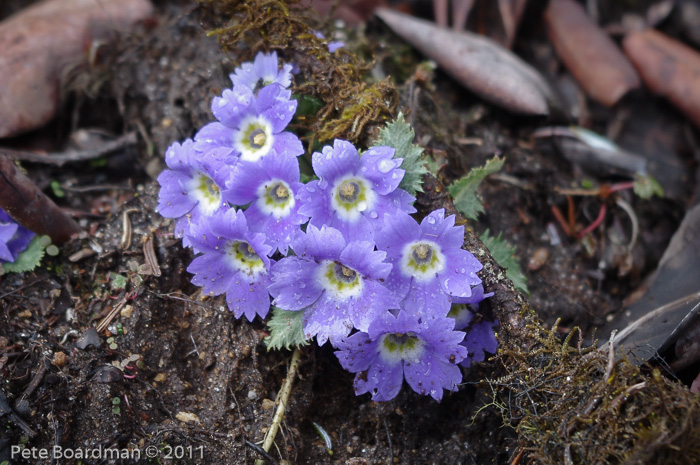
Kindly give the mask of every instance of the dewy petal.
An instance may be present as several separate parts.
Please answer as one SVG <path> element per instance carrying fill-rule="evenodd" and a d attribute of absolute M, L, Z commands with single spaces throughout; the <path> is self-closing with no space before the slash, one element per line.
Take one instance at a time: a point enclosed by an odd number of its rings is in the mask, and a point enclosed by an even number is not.
<path fill-rule="evenodd" d="M 384 220 L 384 226 L 375 236 L 378 249 L 386 251 L 389 257 L 396 259 L 400 257 L 404 245 L 420 238 L 421 232 L 419 224 L 409 215 L 402 211 L 398 211 L 393 215 L 385 215 Z M 394 272 L 399 271 L 395 269 Z"/>
<path fill-rule="evenodd" d="M 450 309 L 451 305 L 449 298 L 440 288 L 437 280 L 426 282 L 418 282 L 414 279 L 410 289 L 402 303 L 403 308 L 412 315 L 420 317 L 424 319 L 437 318 L 441 318 L 446 316 Z"/>
<path fill-rule="evenodd" d="M 310 307 L 305 310 L 303 320 L 303 328 L 306 338 L 310 339 L 316 335 L 318 345 L 322 346 L 329 338 L 334 345 L 348 335 L 352 328 L 352 324 L 348 315 L 340 310 L 339 302 L 334 299 L 324 292 L 319 299 Z"/>
<path fill-rule="evenodd" d="M 168 218 L 178 218 L 184 215 L 193 209 L 197 202 L 189 196 L 185 187 L 186 183 L 192 178 L 189 175 L 180 171 L 169 170 L 165 169 L 158 177 L 157 180 L 161 187 L 158 197 L 159 202 L 155 210 L 162 216 Z"/>
<path fill-rule="evenodd" d="M 203 288 L 203 292 L 210 295 L 222 295 L 229 287 L 233 275 L 237 274 L 225 263 L 221 254 L 206 253 L 195 258 L 188 267 L 187 271 L 195 275 L 192 279 L 192 283 Z"/>
<path fill-rule="evenodd" d="M 374 279 L 386 279 L 392 269 L 392 265 L 384 261 L 386 257 L 386 252 L 373 250 L 375 246 L 373 242 L 365 241 L 357 241 L 355 242 L 350 242 L 342 252 L 340 256 L 340 262 L 345 265 L 350 267 L 359 272 L 364 276 L 368 276 Z"/>
<path fill-rule="evenodd" d="M 357 373 L 367 370 L 377 357 L 377 345 L 376 341 L 371 341 L 366 333 L 362 332 L 358 332 L 337 342 L 336 346 L 339 350 L 335 352 L 336 355 L 344 369 L 352 373 Z"/>
<path fill-rule="evenodd" d="M 462 366 L 469 367 L 472 362 L 482 362 L 485 358 L 485 352 L 496 353 L 498 346 L 498 342 L 495 335 L 494 329 L 497 325 L 497 322 L 484 321 L 472 325 L 467 334 L 465 340 L 462 344 L 467 348 L 469 355 L 461 364 Z"/>
<path fill-rule="evenodd" d="M 315 152 L 312 156 L 312 166 L 314 171 L 319 177 L 323 181 L 331 185 L 338 178 L 347 174 L 355 174 L 360 166 L 360 159 L 359 154 L 354 145 L 347 141 L 336 139 L 332 148 L 328 146 L 324 146 L 321 153 Z"/>
<path fill-rule="evenodd" d="M 305 184 L 297 193 L 297 199 L 300 205 L 297 213 L 313 218 L 322 225 L 330 223 L 331 218 L 329 200 L 327 190 L 321 189 L 318 180 L 314 180 Z"/>
<path fill-rule="evenodd" d="M 256 109 L 258 114 L 264 116 L 271 124 L 275 134 L 284 130 L 294 116 L 297 106 L 297 101 L 290 99 L 291 95 L 291 91 L 278 84 L 271 84 L 262 88 L 258 93 L 256 100 Z"/>
<path fill-rule="evenodd" d="M 448 362 L 444 362 L 434 353 L 427 352 L 423 357 L 419 363 L 412 364 L 404 363 L 404 373 L 406 380 L 413 390 L 424 395 L 429 395 L 439 402 L 442 398 L 444 389 L 456 392 L 458 384 L 462 381 L 462 376 L 458 366 Z"/>
<path fill-rule="evenodd" d="M 373 242 L 375 231 L 370 221 L 366 216 L 361 214 L 354 223 L 348 222 L 343 220 L 337 216 L 331 216 L 331 219 L 326 223 L 330 226 L 340 231 L 345 238 L 349 241 L 368 241 Z M 323 224 L 318 216 L 312 216 L 310 224 L 322 226 Z"/>
<path fill-rule="evenodd" d="M 371 181 L 374 185 L 375 191 L 381 195 L 387 195 L 396 189 L 404 176 L 405 170 L 398 168 L 404 160 L 401 158 L 392 159 L 396 150 L 390 147 L 381 146 L 371 148 L 361 156 L 361 163 L 360 174 Z"/>
<path fill-rule="evenodd" d="M 284 310 L 298 311 L 310 306 L 319 299 L 323 291 L 315 277 L 317 270 L 320 265 L 313 261 L 303 259 L 299 257 L 285 257 L 271 267 L 271 283 L 267 289 L 274 299 L 274 305 Z"/>
<path fill-rule="evenodd" d="M 258 78 L 262 80 L 264 84 L 275 82 L 278 74 L 278 59 L 276 51 L 267 54 L 259 52 L 254 59 L 253 68 Z"/>
<path fill-rule="evenodd" d="M 174 143 L 165 150 L 165 162 L 168 167 L 174 170 L 181 170 L 188 171 L 194 157 L 195 156 L 194 143 L 191 139 L 187 139 L 181 145 L 177 142 Z"/>
<path fill-rule="evenodd" d="M 471 297 L 472 291 L 471 287 L 482 283 L 476 274 L 482 267 L 481 263 L 468 251 L 460 249 L 452 250 L 443 250 L 446 260 L 446 268 L 439 273 L 439 279 L 443 290 L 450 295 L 460 298 L 467 298 Z"/>
<path fill-rule="evenodd" d="M 232 89 L 225 89 L 222 94 L 222 97 L 215 97 L 212 102 L 211 107 L 212 112 L 217 119 L 225 126 L 231 128 L 237 128 L 242 120 L 250 111 L 252 106 L 255 102 L 255 98 L 251 89 L 245 86 L 237 86 Z"/>
<path fill-rule="evenodd" d="M 306 232 L 298 235 L 292 242 L 292 247 L 297 255 L 312 258 L 318 261 L 325 260 L 337 260 L 346 246 L 346 242 L 342 234 L 336 229 L 328 227 L 324 225 L 320 229 L 308 224 Z"/>
<path fill-rule="evenodd" d="M 220 147 L 233 147 L 234 130 L 231 128 L 226 126 L 219 122 L 211 122 L 202 127 L 195 136 L 194 149 L 200 152 L 205 153 Z"/>
<path fill-rule="evenodd" d="M 272 150 L 281 155 L 292 158 L 303 155 L 304 149 L 301 140 L 294 134 L 290 132 L 284 131 L 275 134 Z"/>
<path fill-rule="evenodd" d="M 372 401 L 387 401 L 392 399 L 398 395 L 403 384 L 403 367 L 401 363 L 397 363 L 393 365 L 381 363 L 375 363 L 368 370 L 366 376 L 366 382 L 360 384 L 361 378 L 358 374 L 355 379 L 356 394 L 367 392 L 372 392 Z"/>
<path fill-rule="evenodd" d="M 243 279 L 233 278 L 230 286 L 226 293 L 226 299 L 229 310 L 233 312 L 235 317 L 240 318 L 243 314 L 251 323 L 257 314 L 264 319 L 268 313 L 270 306 L 270 300 L 268 292 L 266 288 L 268 283 L 267 275 L 261 279 L 252 282 L 248 282 Z"/>
<path fill-rule="evenodd" d="M 270 179 L 266 169 L 261 162 L 269 157 L 264 157 L 259 163 L 255 163 L 244 161 L 237 163 L 235 167 L 231 178 L 226 185 L 226 190 L 222 193 L 222 197 L 228 202 L 232 204 L 241 206 L 250 203 L 256 199 L 256 192 L 259 185 Z"/>
<path fill-rule="evenodd" d="M 362 296 L 357 299 L 352 299 L 348 302 L 345 310 L 349 315 L 354 327 L 361 331 L 368 331 L 371 324 L 379 317 L 390 309 L 398 309 L 399 305 L 398 300 L 393 293 L 377 281 L 365 280 L 364 284 L 365 288 Z"/>
<path fill-rule="evenodd" d="M 9 222 L 13 220 L 8 220 L 8 223 L 0 223 L 0 260 L 11 262 L 14 262 L 15 259 L 8 246 L 7 242 L 8 244 L 16 232 L 19 226 L 17 223 Z"/>

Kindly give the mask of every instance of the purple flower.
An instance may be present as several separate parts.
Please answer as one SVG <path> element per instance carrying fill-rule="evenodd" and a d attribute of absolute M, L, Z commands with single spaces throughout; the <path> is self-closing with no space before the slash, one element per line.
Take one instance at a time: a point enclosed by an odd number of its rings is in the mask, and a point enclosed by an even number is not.
<path fill-rule="evenodd" d="M 233 173 L 233 167 L 225 161 L 232 149 L 218 148 L 203 154 L 196 151 L 192 140 L 188 139 L 181 144 L 175 142 L 166 150 L 165 161 L 169 169 L 164 170 L 157 179 L 161 187 L 159 194 L 159 202 L 156 209 L 162 216 L 177 219 L 175 233 L 177 237 L 183 237 L 183 245 L 190 246 L 189 240 L 186 236 L 192 224 L 199 222 L 201 217 L 210 217 L 219 211 L 228 209 L 228 205 L 222 200 L 222 192 Z"/>
<path fill-rule="evenodd" d="M 457 297 L 452 297 L 452 303 L 451 308 L 448 314 L 449 317 L 455 319 L 455 329 L 462 330 L 468 327 L 474 316 L 473 307 L 478 308 L 478 303 L 494 294 L 493 292 L 486 294 L 485 295 L 482 283 L 471 288 L 472 294 L 468 297 L 463 298 Z"/>
<path fill-rule="evenodd" d="M 235 87 L 245 86 L 254 91 L 261 84 L 264 86 L 275 83 L 285 87 L 290 87 L 292 64 L 283 64 L 281 69 L 279 69 L 277 53 L 274 51 L 268 54 L 261 52 L 257 54 L 253 62 L 245 62 L 230 75 L 230 79 Z"/>
<path fill-rule="evenodd" d="M 498 321 L 482 321 L 472 324 L 468 329 L 465 339 L 461 344 L 467 348 L 469 356 L 462 361 L 461 365 L 465 367 L 470 367 L 472 363 L 477 363 L 485 360 L 485 352 L 496 353 L 498 346 L 498 342 L 495 335 L 495 329 L 498 325 Z"/>
<path fill-rule="evenodd" d="M 299 205 L 294 197 L 301 187 L 299 165 L 295 158 L 279 155 L 274 151 L 256 163 L 242 161 L 236 165 L 233 176 L 228 183 L 224 199 L 233 204 L 242 206 L 251 203 L 245 213 L 252 230 L 265 233 L 267 243 L 272 246 L 271 255 L 277 250 L 286 256 L 290 242 L 301 225 L 309 219 L 298 213 Z"/>
<path fill-rule="evenodd" d="M 4 210 L 0 208 L 0 264 L 4 262 L 14 262 L 17 258 L 20 252 L 24 251 L 36 234 L 15 222 Z"/>
<path fill-rule="evenodd" d="M 325 146 L 322 153 L 317 152 L 312 155 L 312 164 L 314 171 L 320 179 L 306 184 L 299 194 L 302 205 L 298 212 L 310 217 L 310 224 L 317 226 L 328 225 L 341 231 L 348 241 L 373 240 L 376 229 L 381 227 L 385 214 L 392 214 L 401 209 L 406 209 L 410 212 L 416 211 L 410 205 L 415 199 L 398 187 L 406 171 L 398 168 L 404 159 L 393 159 L 394 149 L 386 146 L 370 148 L 361 158 L 356 148 L 349 142 L 335 139 L 333 147 Z"/>
<path fill-rule="evenodd" d="M 454 227 L 455 215 L 444 218 L 444 208 L 432 212 L 419 224 L 407 214 L 401 211 L 385 218 L 385 224 L 376 237 L 378 249 L 386 251 L 388 259 L 394 266 L 386 284 L 402 301 L 402 308 L 411 314 L 424 318 L 445 317 L 450 309 L 451 301 L 455 298 L 467 299 L 473 296 L 472 287 L 482 283 L 476 274 L 483 266 L 471 253 L 462 249 L 464 227 Z"/>
<path fill-rule="evenodd" d="M 256 97 L 247 86 L 238 86 L 223 91 L 222 97 L 214 97 L 212 104 L 212 112 L 219 121 L 206 124 L 195 136 L 195 145 L 198 151 L 205 151 L 220 147 L 227 147 L 233 149 L 236 155 L 243 161 L 256 162 L 273 150 L 280 154 L 294 157 L 304 153 L 303 146 L 297 136 L 284 130 L 294 115 L 297 107 L 297 100 L 290 100 L 291 92 L 277 84 L 271 84 L 261 88 Z"/>
<path fill-rule="evenodd" d="M 357 373 L 354 383 L 356 395 L 371 392 L 372 400 L 381 401 L 389 400 L 395 397 L 401 389 L 404 377 L 413 390 L 423 395 L 429 395 L 440 402 L 443 394 L 443 389 L 455 391 L 462 378 L 461 371 L 457 365 L 467 356 L 467 350 L 460 343 L 464 337 L 464 332 L 453 331 L 454 320 L 447 318 L 433 319 L 421 321 L 401 310 L 396 317 L 388 311 L 371 324 L 368 332 L 358 332 L 336 344 L 339 349 L 336 354 L 342 366 L 350 372 Z"/>
<path fill-rule="evenodd" d="M 192 283 L 202 287 L 204 292 L 210 295 L 220 295 L 225 293 L 228 306 L 237 319 L 244 314 L 249 321 L 253 320 L 256 314 L 263 318 L 268 314 L 270 303 L 267 287 L 270 283 L 269 274 L 271 262 L 268 257 L 271 247 L 265 243 L 264 235 L 250 231 L 244 214 L 241 210 L 229 209 L 210 218 L 206 221 L 192 226 L 190 240 L 196 250 L 203 252 L 193 260 L 187 271 L 194 274 Z"/>
<path fill-rule="evenodd" d="M 332 42 L 328 42 L 328 52 L 333 53 L 340 48 L 344 47 L 345 43 L 341 41 L 330 41 Z M 322 32 L 318 31 L 314 31 L 314 35 L 318 38 L 324 40 L 326 39 L 324 34 Z"/>
<path fill-rule="evenodd" d="M 304 311 L 303 326 L 307 340 L 316 335 L 319 346 L 329 339 L 334 343 L 348 335 L 353 327 L 366 332 L 370 323 L 375 317 L 388 309 L 397 308 L 397 299 L 379 282 L 388 276 L 392 266 L 384 262 L 385 252 L 376 251 L 373 242 L 359 241 L 346 243 L 345 237 L 337 230 L 326 226 L 319 229 L 309 224 L 306 233 L 299 233 L 291 244 L 296 256 L 286 257 L 272 266 L 272 283 L 268 289 L 274 299 L 273 304 L 284 310 Z"/>

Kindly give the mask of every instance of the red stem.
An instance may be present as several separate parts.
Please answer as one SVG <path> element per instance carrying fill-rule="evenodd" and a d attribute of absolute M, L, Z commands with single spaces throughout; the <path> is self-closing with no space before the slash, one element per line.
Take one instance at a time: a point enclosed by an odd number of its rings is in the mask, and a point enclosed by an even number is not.
<path fill-rule="evenodd" d="M 607 209 L 604 202 L 601 206 L 598 216 L 591 224 L 579 232 L 578 237 L 579 240 L 586 236 L 589 233 L 596 229 L 603 221 L 605 217 Z"/>

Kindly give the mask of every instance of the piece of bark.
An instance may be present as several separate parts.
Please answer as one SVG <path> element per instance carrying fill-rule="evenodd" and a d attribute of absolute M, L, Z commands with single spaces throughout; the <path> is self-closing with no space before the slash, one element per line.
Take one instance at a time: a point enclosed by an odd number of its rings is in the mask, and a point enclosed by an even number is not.
<path fill-rule="evenodd" d="M 609 36 L 592 21 L 580 4 L 572 0 L 551 0 L 544 15 L 548 36 L 558 56 L 588 95 L 597 101 L 607 106 L 612 106 L 623 96 L 640 85 L 639 77 L 630 63 Z"/>
<path fill-rule="evenodd" d="M 4 209 L 13 219 L 23 226 L 38 234 L 50 236 L 54 244 L 59 245 L 67 241 L 75 234 L 79 234 L 82 230 L 76 222 L 59 209 L 54 202 L 50 199 L 26 176 L 17 169 L 12 160 L 0 153 L 0 208 Z"/>
<path fill-rule="evenodd" d="M 434 60 L 459 83 L 486 100 L 516 113 L 531 115 L 548 115 L 551 107 L 556 107 L 556 101 L 549 85 L 537 71 L 514 54 L 488 38 L 467 32 L 458 33 L 441 28 L 429 22 L 387 9 L 379 8 L 376 13 L 393 31 L 428 57 Z"/>
<path fill-rule="evenodd" d="M 0 23 L 0 107 L 0 137 L 14 136 L 42 126 L 54 116 L 58 108 L 59 80 L 65 66 L 75 62 L 85 55 L 85 47 L 95 38 L 103 39 L 112 33 L 147 17 L 151 14 L 153 8 L 149 0 L 129 0 L 111 1 L 89 0 L 48 0 L 31 6 Z"/>
<path fill-rule="evenodd" d="M 647 30 L 642 32 L 632 33 L 623 40 L 623 49 L 639 72 L 645 84 L 655 93 L 666 97 L 690 119 L 696 126 L 700 127 L 700 54 L 689 47 L 655 30 Z"/>

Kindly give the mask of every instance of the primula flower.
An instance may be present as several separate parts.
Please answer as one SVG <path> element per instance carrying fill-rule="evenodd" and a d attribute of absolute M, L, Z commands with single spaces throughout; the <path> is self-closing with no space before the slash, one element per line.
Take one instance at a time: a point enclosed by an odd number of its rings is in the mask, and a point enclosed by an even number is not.
<path fill-rule="evenodd" d="M 444 390 L 456 391 L 462 379 L 461 371 L 457 365 L 467 356 L 467 349 L 460 344 L 465 334 L 459 331 L 453 331 L 454 319 L 443 318 L 421 321 L 401 310 L 396 317 L 388 311 L 371 324 L 368 332 L 358 332 L 338 343 L 336 355 L 344 369 L 357 374 L 354 383 L 356 395 L 371 392 L 372 400 L 385 401 L 394 398 L 401 389 L 404 377 L 413 390 L 423 395 L 429 395 L 440 402 Z"/>
<path fill-rule="evenodd" d="M 444 208 L 433 212 L 426 216 L 419 225 L 412 217 L 401 211 L 385 218 L 385 225 L 377 235 L 377 248 L 387 252 L 387 258 L 394 266 L 386 284 L 402 301 L 402 308 L 414 315 L 423 318 L 445 317 L 450 309 L 451 301 L 455 298 L 467 299 L 473 296 L 473 287 L 482 283 L 476 274 L 483 266 L 471 253 L 462 249 L 464 226 L 454 227 L 455 219 L 454 215 L 444 218 Z"/>
<path fill-rule="evenodd" d="M 365 241 L 347 242 L 338 230 L 325 226 L 319 229 L 309 224 L 306 233 L 299 232 L 291 244 L 296 256 L 284 258 L 272 266 L 272 283 L 268 290 L 274 299 L 273 304 L 284 310 L 304 311 L 303 328 L 307 338 L 317 337 L 318 344 L 323 345 L 330 337 L 332 344 L 348 335 L 353 327 L 366 332 L 370 323 L 375 317 L 388 309 L 397 308 L 397 299 L 379 282 L 388 276 L 392 266 L 384 262 L 385 252 L 376 251 L 373 243 Z"/>
<path fill-rule="evenodd" d="M 252 90 L 256 90 L 256 88 L 275 83 L 287 88 L 291 83 L 291 72 L 293 68 L 291 64 L 283 64 L 281 69 L 279 69 L 277 53 L 274 51 L 268 54 L 261 52 L 257 54 L 253 62 L 245 62 L 231 74 L 229 75 L 234 87 L 238 87 L 245 86 Z"/>
<path fill-rule="evenodd" d="M 278 250 L 286 256 L 290 242 L 301 225 L 309 219 L 298 213 L 299 205 L 294 197 L 301 187 L 299 165 L 296 159 L 273 152 L 256 163 L 241 161 L 236 165 L 233 176 L 228 183 L 225 200 L 236 205 L 251 204 L 244 213 L 252 230 L 265 233 L 268 244 L 272 246 L 271 254 Z"/>
<path fill-rule="evenodd" d="M 175 233 L 177 237 L 183 237 L 183 243 L 186 247 L 190 245 L 187 235 L 192 224 L 199 222 L 202 217 L 211 217 L 219 211 L 228 209 L 228 205 L 222 200 L 222 192 L 233 173 L 233 167 L 225 161 L 231 153 L 231 148 L 218 148 L 203 154 L 196 151 L 192 140 L 188 139 L 182 144 L 174 143 L 166 150 L 165 159 L 168 169 L 164 170 L 157 179 L 161 187 L 159 194 L 159 202 L 156 209 L 162 216 L 177 219 Z"/>
<path fill-rule="evenodd" d="M 381 227 L 385 214 L 391 214 L 400 209 L 411 212 L 415 211 L 411 205 L 415 199 L 398 187 L 406 171 L 398 168 L 402 162 L 401 158 L 393 159 L 394 148 L 384 146 L 371 148 L 361 157 L 352 143 L 335 139 L 333 147 L 327 146 L 323 148 L 322 153 L 317 152 L 312 155 L 312 164 L 314 171 L 320 179 L 307 183 L 299 194 L 302 205 L 299 212 L 310 217 L 310 224 L 320 227 L 325 224 L 341 231 L 348 241 L 373 240 L 376 229 Z"/>
<path fill-rule="evenodd" d="M 341 41 L 330 41 L 327 45 L 329 53 L 333 53 L 339 49 L 344 47 L 345 43 Z M 324 34 L 322 32 L 318 31 L 314 31 L 314 35 L 318 38 L 324 40 L 326 39 Z"/>
<path fill-rule="evenodd" d="M 482 362 L 485 358 L 485 352 L 495 353 L 498 346 L 498 342 L 496 338 L 494 328 L 498 326 L 497 320 L 494 322 L 485 320 L 474 322 L 474 311 L 478 306 L 478 302 L 493 295 L 493 293 L 483 294 L 483 287 L 480 285 L 472 288 L 472 297 L 463 299 L 455 298 L 448 316 L 455 320 L 455 329 L 466 331 L 466 335 L 465 339 L 461 344 L 468 349 L 468 357 L 463 360 L 460 365 L 470 368 L 472 362 Z"/>
<path fill-rule="evenodd" d="M 263 318 L 267 315 L 271 303 L 266 287 L 270 284 L 269 273 L 271 262 L 268 257 L 271 247 L 265 243 L 264 235 L 250 231 L 243 211 L 230 209 L 201 223 L 192 225 L 190 239 L 195 249 L 203 253 L 192 261 L 187 270 L 195 275 L 192 279 L 192 283 L 202 287 L 204 292 L 210 295 L 220 295 L 225 293 L 228 306 L 237 319 L 244 314 L 249 321 L 253 320 L 256 314 Z"/>
<path fill-rule="evenodd" d="M 226 147 L 234 149 L 236 155 L 243 161 L 256 162 L 273 150 L 277 153 L 293 157 L 303 154 L 303 146 L 297 136 L 284 130 L 294 116 L 297 106 L 297 100 L 290 100 L 291 91 L 277 84 L 271 84 L 264 87 L 255 95 L 251 89 L 245 86 L 238 86 L 223 91 L 222 97 L 214 97 L 212 104 L 212 112 L 219 121 L 206 124 L 195 136 L 195 145 L 198 151 L 205 151 L 218 147 Z"/>
<path fill-rule="evenodd" d="M 31 231 L 16 223 L 4 210 L 0 208 L 0 263 L 7 262 L 14 262 L 17 258 L 20 252 L 24 251 L 36 234 Z"/>

